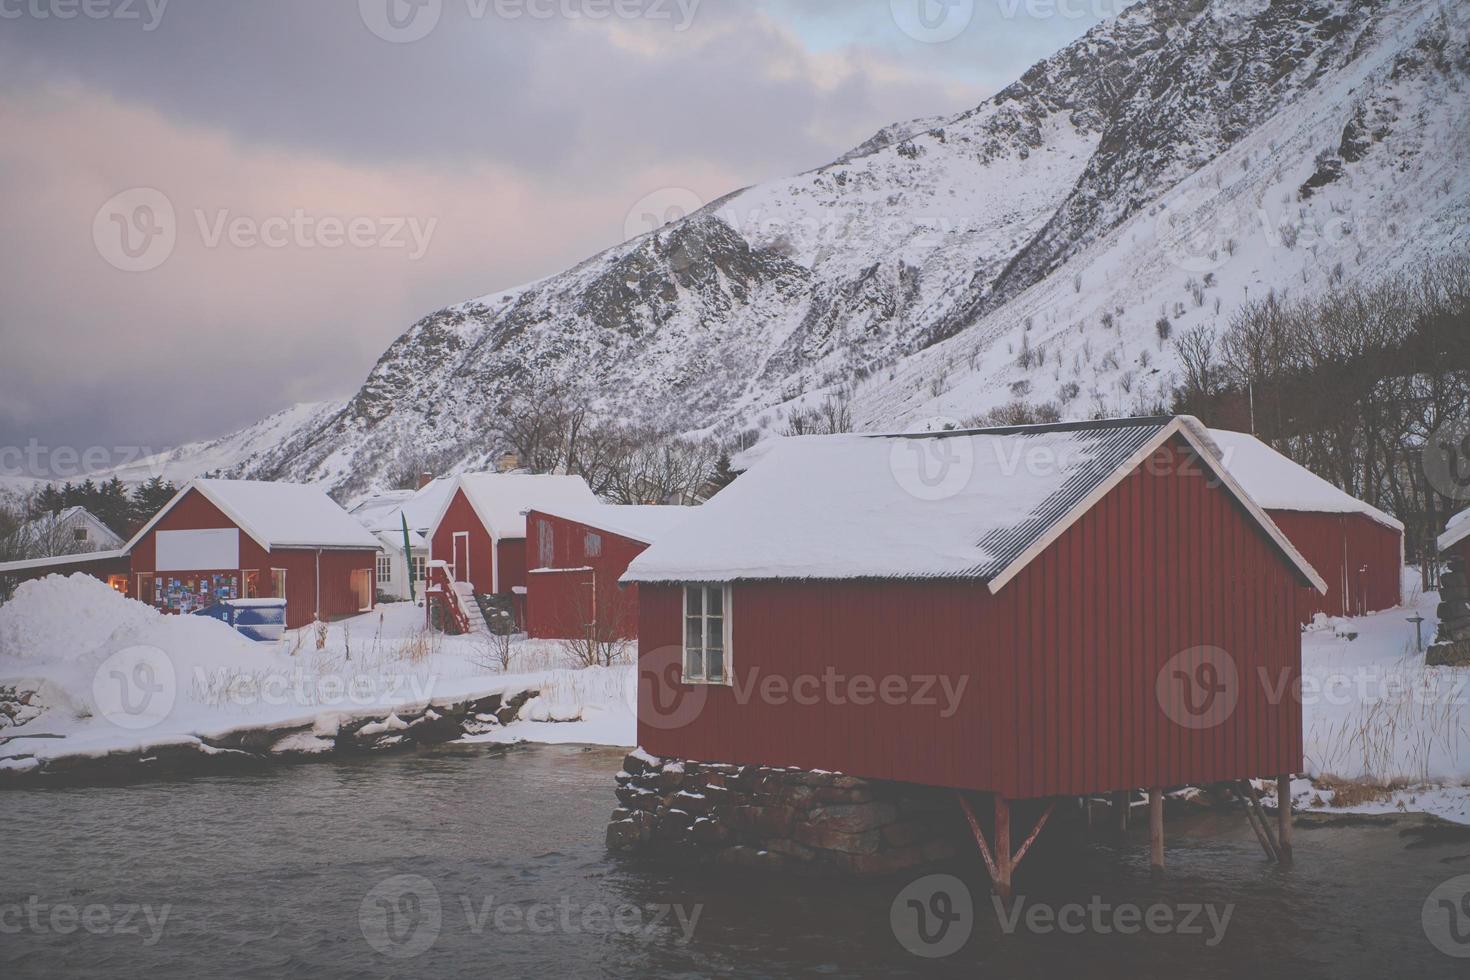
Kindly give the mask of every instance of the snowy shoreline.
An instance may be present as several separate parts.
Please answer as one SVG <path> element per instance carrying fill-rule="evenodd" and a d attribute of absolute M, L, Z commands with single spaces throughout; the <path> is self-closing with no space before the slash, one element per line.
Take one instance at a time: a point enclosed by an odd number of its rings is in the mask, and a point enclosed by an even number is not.
<path fill-rule="evenodd" d="M 447 743 L 575 742 L 631 747 L 636 736 L 633 666 L 565 669 L 566 653 L 557 643 L 519 640 L 500 652 L 484 637 L 449 637 L 424 628 L 422 608 L 400 602 L 323 628 L 292 631 L 273 644 L 250 641 L 218 621 L 204 617 L 164 616 L 83 575 L 26 583 L 0 611 L 0 785 L 43 782 L 52 776 L 123 768 L 186 769 L 225 762 L 288 760 Z"/>

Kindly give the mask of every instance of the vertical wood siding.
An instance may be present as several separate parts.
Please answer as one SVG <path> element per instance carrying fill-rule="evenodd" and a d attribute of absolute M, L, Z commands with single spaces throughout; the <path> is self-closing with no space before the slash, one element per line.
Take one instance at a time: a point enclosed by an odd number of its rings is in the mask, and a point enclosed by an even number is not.
<path fill-rule="evenodd" d="M 241 530 L 239 569 L 196 569 L 179 575 L 260 570 L 262 584 L 268 587 L 271 569 L 286 568 L 287 628 L 297 628 L 312 623 L 317 611 L 317 562 L 315 549 L 276 549 L 268 552 Z M 196 489 L 188 493 L 136 544 L 130 556 L 132 573 L 156 572 L 156 535 L 158 531 L 233 528 L 238 526 Z M 321 616 L 325 619 L 357 614 L 357 598 L 351 587 L 351 574 L 354 569 L 371 568 L 375 587 L 376 551 L 361 550 L 324 550 L 321 559 Z"/>
<path fill-rule="evenodd" d="M 863 776 L 1000 792 L 1014 798 L 1080 794 L 1147 785 L 1176 785 L 1299 771 L 1302 765 L 1301 706 L 1292 692 L 1300 676 L 1299 577 L 1242 508 L 1195 465 L 1181 441 L 1136 471 L 995 596 L 979 581 L 753 582 L 733 585 L 732 686 L 702 688 L 705 700 L 693 717 L 669 728 L 667 710 L 650 701 L 661 689 L 653 674 L 677 658 L 682 635 L 681 588 L 644 584 L 640 598 L 640 743 L 655 755 L 836 770 Z M 1202 645 L 1226 650 L 1236 669 L 1236 708 L 1227 714 L 1219 698 L 1209 727 L 1184 727 L 1169 718 L 1156 693 L 1159 675 L 1177 654 Z M 902 677 L 911 695 L 901 703 L 857 703 L 857 685 L 837 685 L 843 696 L 804 704 L 761 687 L 831 674 L 896 685 Z M 922 687 L 934 677 L 963 692 L 949 717 L 942 686 Z"/>
<path fill-rule="evenodd" d="M 1319 612 L 1332 616 L 1359 616 L 1399 605 L 1402 601 L 1402 581 L 1403 541 L 1401 533 L 1359 514 L 1336 514 L 1286 511 L 1272 511 L 1270 516 L 1330 587 L 1326 596 L 1312 591 L 1303 594 L 1297 612 L 1299 622 L 1308 623 Z"/>
<path fill-rule="evenodd" d="M 630 562 L 648 546 L 644 543 L 601 528 L 533 511 L 527 517 L 526 561 L 533 569 L 541 565 L 541 531 L 543 524 L 550 529 L 553 559 L 549 567 L 560 569 L 591 568 L 593 572 L 531 573 L 527 576 L 527 630 L 530 637 L 563 639 L 584 634 L 591 610 L 592 578 L 595 574 L 597 604 L 602 615 L 616 620 L 616 635 L 625 639 L 637 636 L 638 586 L 620 586 L 618 581 Z M 588 556 L 585 539 L 589 533 L 601 536 L 601 554 Z"/>
<path fill-rule="evenodd" d="M 432 535 L 430 545 L 432 559 L 454 563 L 453 536 L 456 532 L 469 532 L 469 570 L 468 579 L 477 593 L 490 594 L 496 591 L 493 573 L 492 538 L 461 489 L 457 489 L 442 519 Z"/>

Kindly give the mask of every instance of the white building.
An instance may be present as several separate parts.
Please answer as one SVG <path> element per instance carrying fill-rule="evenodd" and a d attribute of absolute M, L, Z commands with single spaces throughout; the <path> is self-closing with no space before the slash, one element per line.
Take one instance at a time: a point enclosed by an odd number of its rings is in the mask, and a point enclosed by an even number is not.
<path fill-rule="evenodd" d="M 27 550 L 36 552 L 36 557 L 43 557 L 113 550 L 121 547 L 125 541 L 81 505 L 66 508 L 54 515 L 46 514 L 23 525 L 16 531 L 17 538 L 27 543 Z"/>
<path fill-rule="evenodd" d="M 410 599 L 410 574 L 415 583 L 422 583 L 429 550 L 427 533 L 435 517 L 455 486 L 455 478 L 446 477 L 429 481 L 417 491 L 406 490 L 388 491 L 365 499 L 352 508 L 350 513 L 379 540 L 380 548 L 377 563 L 378 593 L 404 600 Z M 406 517 L 410 551 L 405 552 L 403 525 Z M 422 587 L 414 589 L 421 597 Z"/>

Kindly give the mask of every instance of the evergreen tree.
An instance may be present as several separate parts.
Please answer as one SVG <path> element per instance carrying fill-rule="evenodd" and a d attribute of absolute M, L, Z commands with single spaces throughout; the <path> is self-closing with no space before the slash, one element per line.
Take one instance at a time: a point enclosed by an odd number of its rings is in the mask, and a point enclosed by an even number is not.
<path fill-rule="evenodd" d="M 133 533 L 150 519 L 173 498 L 177 491 L 175 485 L 156 475 L 135 488 L 132 496 L 129 533 Z"/>

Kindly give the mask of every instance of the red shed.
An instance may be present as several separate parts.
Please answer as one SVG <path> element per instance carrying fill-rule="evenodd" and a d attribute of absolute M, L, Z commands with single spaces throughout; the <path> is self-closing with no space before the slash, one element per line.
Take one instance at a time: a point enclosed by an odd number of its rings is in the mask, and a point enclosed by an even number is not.
<path fill-rule="evenodd" d="M 1248 434 L 1212 429 L 1211 436 L 1222 451 L 1222 461 L 1248 494 L 1270 515 L 1280 529 L 1329 585 L 1325 596 L 1304 591 L 1297 611 L 1300 622 L 1309 623 L 1318 612 L 1332 616 L 1357 616 L 1401 605 L 1404 561 L 1404 525 L 1397 519 L 1350 495 Z"/>
<path fill-rule="evenodd" d="M 1301 705 L 1291 693 L 1301 671 L 1300 592 L 1326 584 L 1222 465 L 1207 431 L 1193 419 L 1168 417 L 899 436 L 829 436 L 786 439 L 673 533 L 632 561 L 623 581 L 639 584 L 640 746 L 660 757 L 825 770 L 995 794 L 997 821 L 1009 828 L 1009 800 L 1204 783 L 1295 772 L 1302 768 Z"/>
<path fill-rule="evenodd" d="M 0 596 L 6 595 L 21 582 L 56 574 L 66 576 L 81 572 L 97 578 L 123 594 L 130 594 L 129 561 L 126 552 L 120 549 L 88 552 L 0 563 Z"/>
<path fill-rule="evenodd" d="M 431 559 L 447 562 L 454 582 L 469 583 L 477 594 L 509 594 L 526 587 L 526 512 L 532 508 L 595 505 L 597 500 L 584 480 L 579 476 L 511 474 L 464 474 L 432 523 L 429 535 Z"/>
<path fill-rule="evenodd" d="M 1470 565 L 1470 508 L 1451 517 L 1447 523 L 1445 531 L 1438 539 L 1437 544 L 1441 555 L 1447 558 L 1456 553 Z"/>
<path fill-rule="evenodd" d="M 202 479 L 188 483 L 127 545 L 134 598 L 170 611 L 188 612 L 223 597 L 287 598 L 287 628 L 372 610 L 374 604 L 377 540 L 319 488 L 302 484 Z"/>
<path fill-rule="evenodd" d="M 691 513 L 691 508 L 679 506 L 594 504 L 579 507 L 535 508 L 527 514 L 526 556 L 528 565 L 525 623 L 529 637 L 547 639 L 568 639 L 586 635 L 590 628 L 609 638 L 626 639 L 637 636 L 637 585 L 620 586 L 618 581 L 632 559 L 684 521 Z"/>

